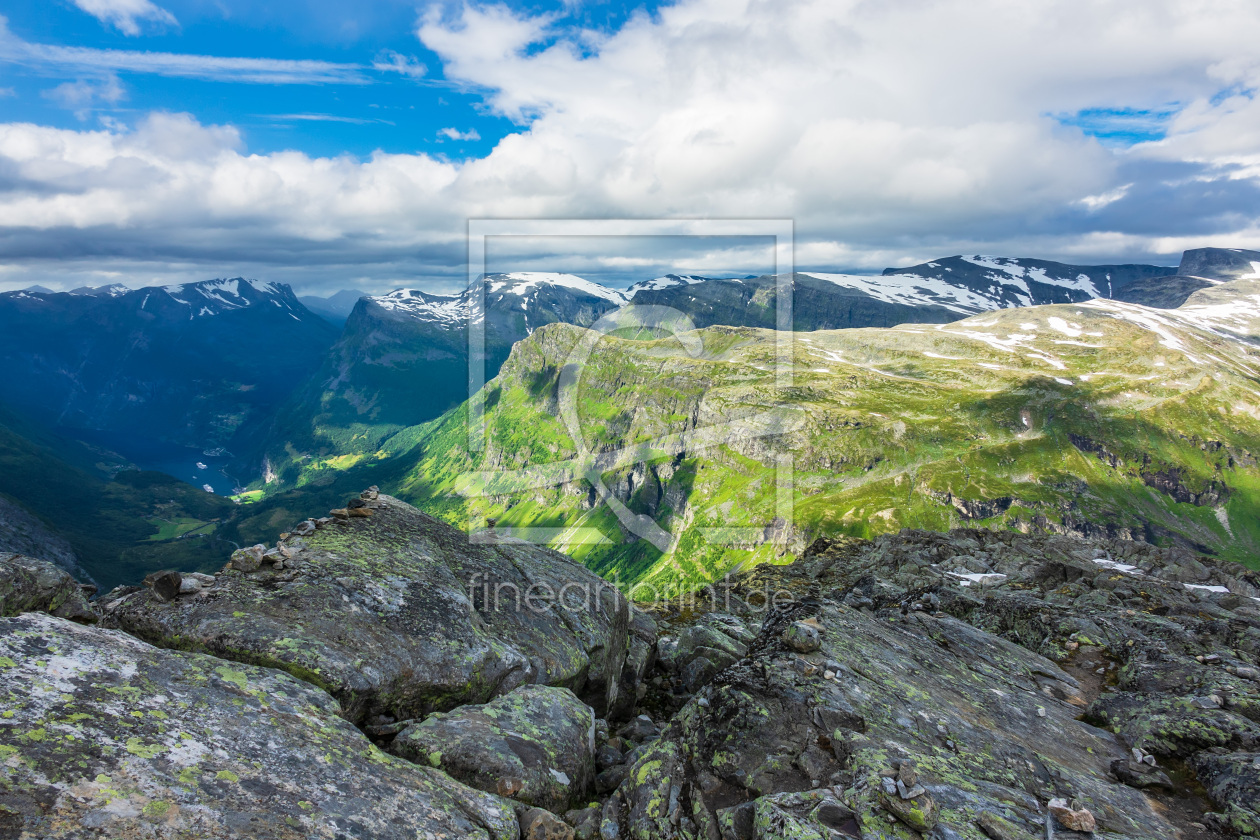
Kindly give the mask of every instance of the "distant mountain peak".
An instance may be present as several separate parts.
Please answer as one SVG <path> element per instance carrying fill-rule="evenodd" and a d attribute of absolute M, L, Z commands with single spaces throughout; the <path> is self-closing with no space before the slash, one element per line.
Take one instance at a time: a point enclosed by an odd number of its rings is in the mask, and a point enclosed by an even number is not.
<path fill-rule="evenodd" d="M 547 286 L 563 288 L 579 293 L 613 302 L 619 305 L 626 303 L 628 298 L 625 292 L 607 287 L 573 274 L 550 272 L 512 272 L 486 275 L 484 281 L 487 294 L 506 294 L 523 296 Z"/>
<path fill-rule="evenodd" d="M 707 282 L 719 278 L 693 275 L 682 275 L 670 273 L 650 280 L 636 282 L 627 289 L 626 293 L 630 298 L 639 291 L 655 291 L 680 286 L 692 285 Z"/>
<path fill-rule="evenodd" d="M 389 311 L 410 316 L 418 320 L 445 323 L 453 323 L 466 320 L 468 315 L 468 300 L 466 292 L 458 295 L 437 295 L 414 289 L 400 288 L 383 295 L 365 297 L 370 303 Z"/>
<path fill-rule="evenodd" d="M 1198 278 L 1213 283 L 1219 283 L 1242 279 L 1260 279 L 1260 251 L 1242 249 L 1209 247 L 1184 251 L 1178 274 Z"/>
<path fill-rule="evenodd" d="M 105 286 L 95 287 L 83 286 L 70 291 L 68 294 L 75 295 L 82 295 L 102 297 L 116 297 L 128 293 L 133 290 L 126 286 L 121 284 L 111 284 Z M 52 293 L 51 290 L 44 289 L 41 287 L 31 287 L 30 291 L 41 291 L 47 293 Z"/>

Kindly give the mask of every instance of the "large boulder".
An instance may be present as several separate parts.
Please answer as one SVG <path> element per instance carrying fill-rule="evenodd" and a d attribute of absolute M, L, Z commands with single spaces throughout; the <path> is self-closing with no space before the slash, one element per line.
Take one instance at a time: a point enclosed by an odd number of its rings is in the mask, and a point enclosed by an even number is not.
<path fill-rule="evenodd" d="M 439 771 L 416 766 L 383 753 L 340 716 L 337 702 L 320 690 L 277 670 L 230 663 L 199 654 L 160 650 L 123 633 L 82 626 L 35 613 L 0 620 L 0 792 L 0 836 L 41 838 L 142 837 L 163 840 L 202 838 L 370 838 L 385 840 L 436 837 L 517 840 L 519 829 L 511 803 L 460 784 Z"/>
<path fill-rule="evenodd" d="M 525 543 L 472 544 L 467 535 L 395 499 L 371 492 L 328 524 L 285 539 L 266 554 L 256 572 L 225 568 L 213 589 L 164 603 L 146 591 L 102 597 L 105 626 L 122 628 L 159 646 L 202 651 L 225 658 L 280 668 L 324 688 L 341 701 L 347 717 L 355 722 L 384 715 L 401 721 L 469 703 L 482 703 L 526 684 L 566 686 L 601 711 L 607 702 L 609 674 L 615 687 L 626 663 L 630 608 L 613 587 L 571 559 L 552 550 Z"/>
<path fill-rule="evenodd" d="M 89 623 L 95 622 L 97 617 L 88 604 L 80 584 L 64 570 L 49 562 L 20 554 L 0 554 L 0 616 L 11 616 L 30 611 L 40 611 L 77 621 Z"/>
<path fill-rule="evenodd" d="M 388 749 L 393 753 L 415 762 L 435 766 L 468 785 L 559 813 L 589 801 L 595 774 L 595 719 L 593 711 L 565 688 L 524 686 L 485 705 L 466 705 L 448 713 L 436 713 L 400 732 Z"/>

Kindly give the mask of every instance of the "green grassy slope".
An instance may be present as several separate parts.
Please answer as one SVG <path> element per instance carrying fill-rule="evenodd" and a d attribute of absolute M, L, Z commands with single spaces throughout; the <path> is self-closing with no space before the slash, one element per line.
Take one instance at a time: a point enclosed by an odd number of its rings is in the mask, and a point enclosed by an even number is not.
<path fill-rule="evenodd" d="M 415 433 L 421 444 L 407 456 L 415 465 L 392 489 L 449 521 L 479 527 L 496 518 L 498 529 L 551 528 L 551 544 L 620 579 L 690 585 L 714 579 L 735 565 L 788 558 L 815 535 L 843 533 L 863 536 L 910 527 L 943 529 L 964 524 L 1128 535 L 1159 543 L 1175 542 L 1254 564 L 1260 553 L 1260 350 L 1198 329 L 1179 317 L 1114 302 L 996 312 L 950 325 L 815 333 L 795 336 L 791 387 L 775 387 L 776 335 L 767 331 L 715 327 L 700 332 L 705 351 L 693 357 L 676 338 L 645 342 L 603 337 L 583 372 L 577 401 L 584 449 L 599 454 L 604 481 L 633 511 L 653 517 L 673 536 L 666 551 L 628 535 L 606 504 L 592 504 L 588 482 L 571 474 L 563 484 L 503 493 L 505 479 L 469 482 L 467 473 L 521 469 L 576 458 L 580 451 L 559 415 L 560 371 L 584 330 L 550 326 L 520 344 L 486 394 L 489 447 L 474 456 L 467 451 L 466 406 Z M 798 427 L 778 435 L 705 444 L 700 430 L 734 418 L 745 418 L 781 407 Z M 793 456 L 791 527 L 776 523 L 776 457 Z M 628 445 L 646 446 L 647 467 L 614 456 Z M 744 528 L 724 545 L 714 543 L 712 528 Z"/>

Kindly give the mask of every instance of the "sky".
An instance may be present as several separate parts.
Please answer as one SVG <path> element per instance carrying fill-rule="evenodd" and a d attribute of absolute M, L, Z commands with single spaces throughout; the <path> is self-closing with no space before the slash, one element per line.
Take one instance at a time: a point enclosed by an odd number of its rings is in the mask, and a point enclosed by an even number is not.
<path fill-rule="evenodd" d="M 181 282 L 237 275 L 289 283 L 309 293 L 408 287 L 447 292 L 465 281 L 468 219 L 667 219 L 766 219 L 794 221 L 797 268 L 865 273 L 959 253 L 1038 257 L 1073 262 L 1177 262 L 1182 249 L 1209 245 L 1260 249 L 1260 3 L 1247 0 L 696 0 L 649 4 L 592 0 L 522 3 L 173 0 L 7 0 L 0 8 L 0 289 Z M 493 270 L 567 270 L 618 286 L 669 271 L 716 275 L 760 273 L 769 253 L 763 239 L 557 240 L 489 248 Z"/>

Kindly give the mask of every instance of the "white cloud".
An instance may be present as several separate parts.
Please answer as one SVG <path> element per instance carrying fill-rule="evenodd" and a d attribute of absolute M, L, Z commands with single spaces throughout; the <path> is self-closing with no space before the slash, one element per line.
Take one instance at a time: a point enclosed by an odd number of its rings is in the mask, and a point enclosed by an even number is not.
<path fill-rule="evenodd" d="M 117 77 L 111 74 L 97 80 L 85 79 L 64 83 L 42 92 L 43 96 L 64 108 L 74 111 L 79 119 L 86 119 L 91 112 L 92 107 L 100 103 L 111 105 L 118 103 L 126 97 L 126 92 Z"/>
<path fill-rule="evenodd" d="M 272 119 L 283 122 L 296 121 L 301 122 L 332 122 L 359 125 L 382 124 L 394 125 L 394 123 L 386 120 L 357 118 L 337 115 L 317 113 L 296 113 L 292 114 L 279 114 L 267 115 Z"/>
<path fill-rule="evenodd" d="M 439 139 L 445 139 L 455 141 L 474 141 L 480 139 L 480 134 L 474 129 L 469 129 L 464 132 L 452 127 L 439 129 L 438 134 Z"/>
<path fill-rule="evenodd" d="M 171 13 L 147 0 L 72 0 L 76 6 L 104 23 L 114 26 L 126 35 L 133 36 L 141 34 L 140 22 L 146 22 L 162 26 L 177 26 L 178 22 Z"/>
<path fill-rule="evenodd" d="M 427 67 L 414 56 L 401 54 L 392 50 L 382 50 L 374 59 L 373 68 L 380 72 L 395 72 L 412 79 L 419 79 L 427 73 Z"/>
<path fill-rule="evenodd" d="M 371 81 L 363 72 L 366 68 L 360 65 L 322 61 L 226 57 L 157 52 L 70 47 L 31 43 L 21 40 L 8 29 L 7 20 L 0 15 L 0 61 L 72 73 L 137 73 L 225 82 L 272 84 L 366 84 Z"/>
<path fill-rule="evenodd" d="M 17 183 L 0 203 L 0 260 L 17 266 L 69 251 L 195 268 L 227 252 L 258 265 L 379 266 L 380 276 L 458 264 L 464 220 L 471 217 L 791 217 L 797 222 L 799 264 L 836 270 L 907 263 L 953 253 L 1005 253 L 1056 258 L 1136 260 L 1207 244 L 1260 247 L 1260 104 L 1248 91 L 1260 88 L 1260 6 L 1249 0 L 834 0 L 683 0 L 607 33 L 565 30 L 557 17 L 530 17 L 501 6 L 465 7 L 444 18 L 432 11 L 419 23 L 418 36 L 442 59 L 445 79 L 484 95 L 488 110 L 521 123 L 486 156 L 456 163 L 421 154 L 315 158 L 294 152 L 247 155 L 233 129 L 201 126 L 186 116 L 156 115 L 132 131 L 65 131 L 15 124 L 0 127 L 0 170 Z M 191 57 L 25 45 L 40 61 L 100 71 L 158 72 L 250 80 L 366 80 L 369 69 L 353 65 Z M 1158 123 L 1166 138 L 1127 149 L 1109 148 L 1052 115 L 1168 109 L 1169 102 L 1181 110 Z M 412 58 L 385 55 L 375 61 L 381 72 L 404 72 Z"/>

